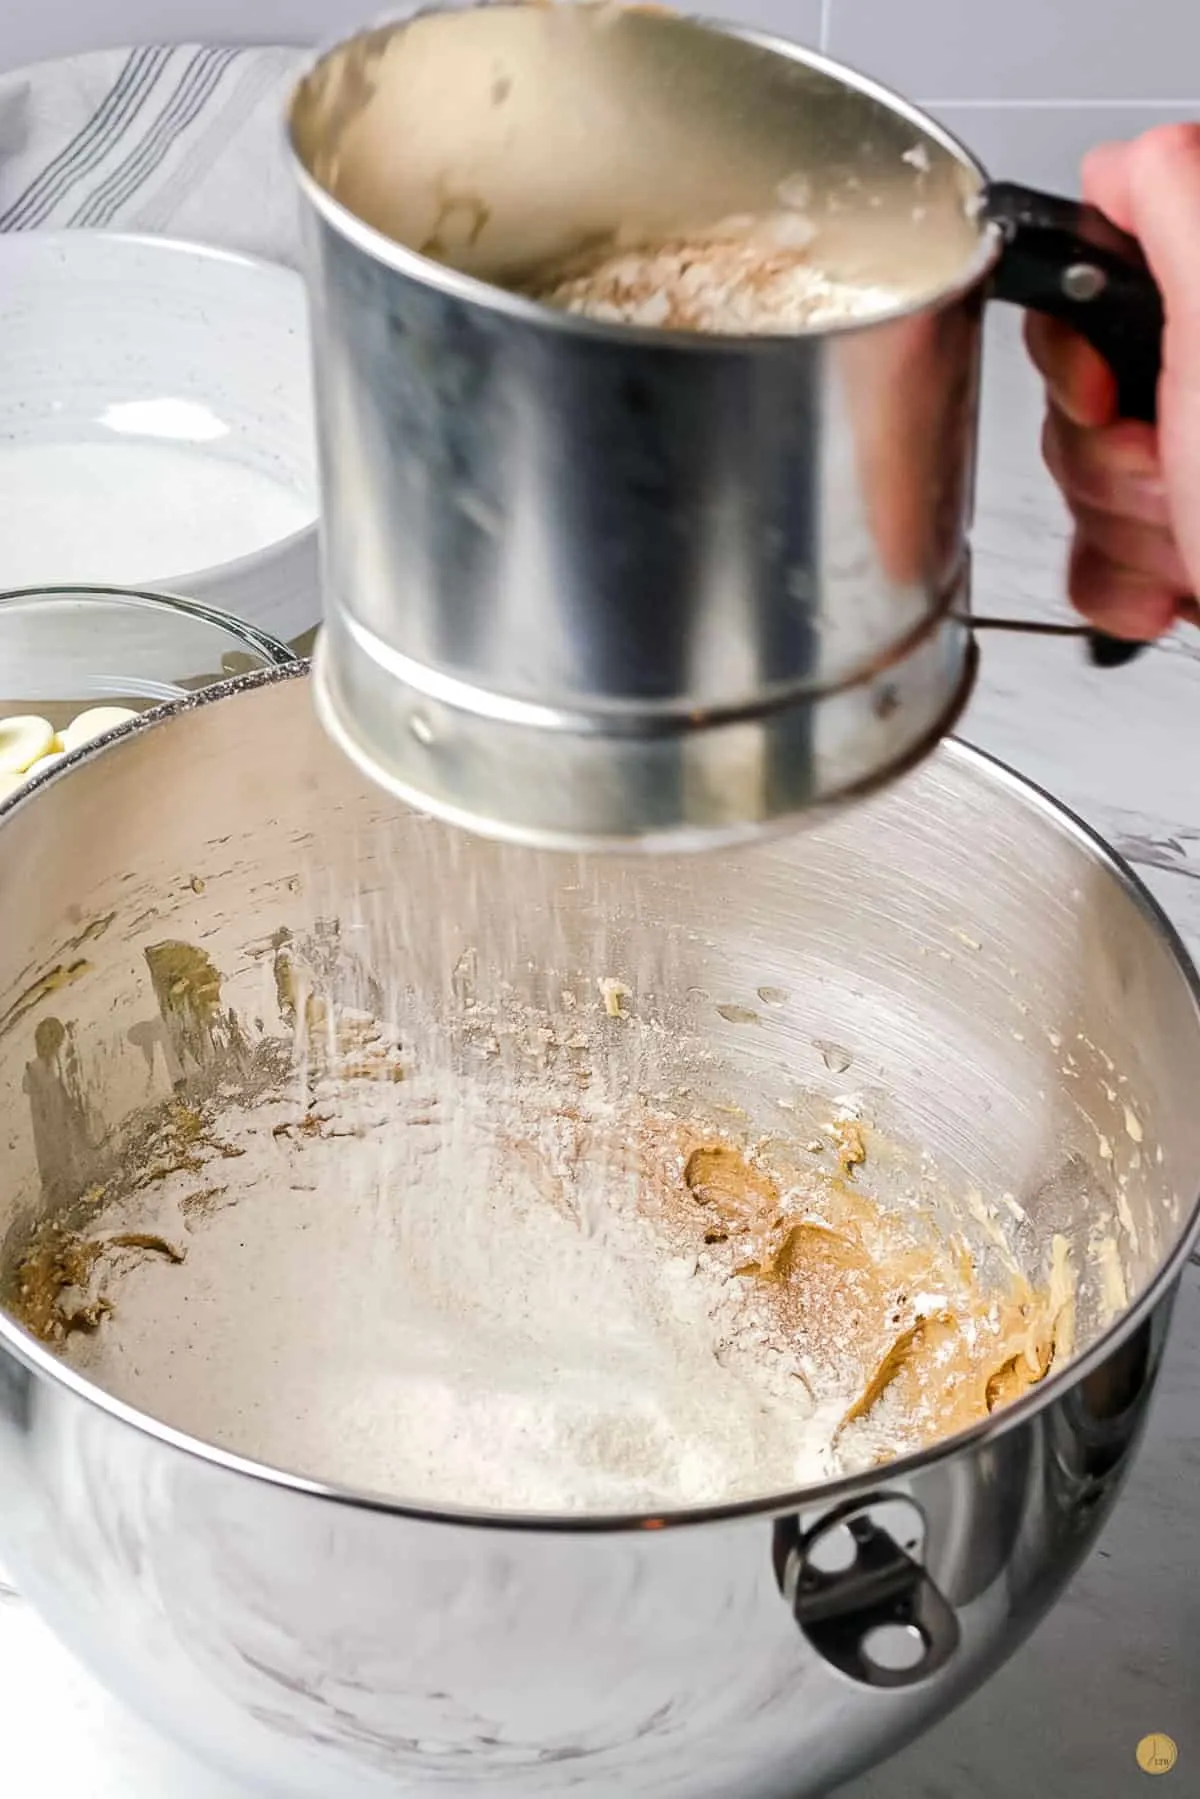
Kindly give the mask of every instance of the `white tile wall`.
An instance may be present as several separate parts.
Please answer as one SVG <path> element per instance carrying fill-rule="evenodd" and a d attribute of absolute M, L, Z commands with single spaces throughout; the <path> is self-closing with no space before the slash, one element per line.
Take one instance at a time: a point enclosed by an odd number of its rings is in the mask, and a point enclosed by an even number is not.
<path fill-rule="evenodd" d="M 0 0 L 0 69 L 86 50 L 149 42 L 228 42 L 307 43 L 344 33 L 359 18 L 368 19 L 383 10 L 387 0 Z"/>
<path fill-rule="evenodd" d="M 767 28 L 809 44 L 823 40 L 832 53 L 891 82 L 914 97 L 953 100 L 1191 99 L 1200 95 L 1200 0 L 694 0 L 694 9 Z M 0 68 L 98 46 L 153 40 L 189 40 L 307 42 L 337 34 L 387 8 L 388 0 L 0 0 Z"/>
<path fill-rule="evenodd" d="M 1067 190 L 1074 187 L 1080 157 L 1088 145 L 1107 137 L 1132 135 L 1162 118 L 1200 117 L 1200 0 L 693 0 L 696 9 L 822 46 L 926 102 L 1000 175 Z M 0 0 L 0 69 L 91 48 L 152 40 L 309 42 L 337 35 L 386 8 L 390 0 Z"/>
<path fill-rule="evenodd" d="M 769 31 L 799 43 L 819 47 L 828 29 L 831 0 L 673 0 L 680 10 Z"/>
<path fill-rule="evenodd" d="M 918 98 L 1012 100 L 1138 99 L 1188 100 L 1200 95 L 1200 4 L 1195 0 L 830 0 L 827 45 L 831 53 Z"/>
<path fill-rule="evenodd" d="M 1186 107 L 1144 103 L 1120 106 L 1109 103 L 1054 105 L 955 102 L 935 103 L 929 108 L 981 161 L 990 175 L 1070 195 L 1078 194 L 1080 165 L 1087 150 L 1102 141 L 1132 138 L 1155 124 L 1200 118 L 1200 100 Z"/>
<path fill-rule="evenodd" d="M 198 41 L 308 43 L 345 35 L 358 25 L 400 9 L 400 0 L 0 0 L 0 69 L 80 51 L 149 41 L 168 42 Z M 683 9 L 769 29 L 803 43 L 817 45 L 828 16 L 829 0 L 693 0 L 683 0 Z"/>

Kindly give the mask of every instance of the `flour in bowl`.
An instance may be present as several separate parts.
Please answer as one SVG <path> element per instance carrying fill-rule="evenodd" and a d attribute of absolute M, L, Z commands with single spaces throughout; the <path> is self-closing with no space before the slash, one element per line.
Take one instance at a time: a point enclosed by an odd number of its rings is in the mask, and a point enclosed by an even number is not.
<path fill-rule="evenodd" d="M 274 978 L 293 1037 L 252 1036 L 220 1007 L 219 978 L 200 951 L 167 944 L 159 987 L 195 1031 L 210 1020 L 219 1080 L 140 1119 L 70 1220 L 44 1220 L 9 1279 L 21 1321 L 107 1391 L 176 1428 L 250 1458 L 329 1483 L 418 1503 L 537 1513 L 658 1511 L 779 1495 L 942 1436 L 1018 1396 L 1069 1348 L 1067 1271 L 1043 1294 L 1013 1274 L 1010 1291 L 980 1281 L 964 1245 L 872 1200 L 865 1130 L 852 1116 L 832 1116 L 817 1142 L 757 1141 L 688 1092 L 658 1093 L 648 1079 L 665 1036 L 633 1010 L 611 1007 L 612 982 L 582 982 L 555 1013 L 522 1004 L 488 1011 L 467 998 L 396 1033 L 366 1012 L 315 997 L 279 946 Z"/>
<path fill-rule="evenodd" d="M 184 1430 L 238 1452 L 324 1480 L 430 1502 L 552 1512 L 698 1504 L 816 1481 L 833 1471 L 830 1442 L 839 1407 L 814 1408 L 800 1383 L 728 1352 L 743 1294 L 656 1238 L 633 1204 L 636 1180 L 604 1123 L 549 1117 L 540 1123 L 497 1111 L 485 1095 L 418 1078 L 354 1095 L 323 1093 L 303 1112 L 289 1096 L 223 1107 L 199 1129 L 185 1118 L 186 1157 L 167 1145 L 166 1174 L 153 1190 L 117 1199 L 94 1220 L 88 1239 L 114 1245 L 87 1273 L 101 1279 L 111 1312 L 65 1337 L 67 1358 L 111 1392 Z M 590 1168 L 568 1173 L 581 1127 L 590 1135 Z"/>

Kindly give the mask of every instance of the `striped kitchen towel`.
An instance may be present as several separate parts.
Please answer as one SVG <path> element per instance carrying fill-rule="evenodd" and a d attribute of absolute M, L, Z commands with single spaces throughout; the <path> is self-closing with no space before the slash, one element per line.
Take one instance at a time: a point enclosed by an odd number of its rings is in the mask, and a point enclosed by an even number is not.
<path fill-rule="evenodd" d="M 285 155 L 282 124 L 285 99 L 306 53 L 293 47 L 153 46 L 90 54 L 0 74 L 0 231 L 74 227 L 143 231 L 220 245 L 294 264 L 297 259 L 297 202 Z"/>

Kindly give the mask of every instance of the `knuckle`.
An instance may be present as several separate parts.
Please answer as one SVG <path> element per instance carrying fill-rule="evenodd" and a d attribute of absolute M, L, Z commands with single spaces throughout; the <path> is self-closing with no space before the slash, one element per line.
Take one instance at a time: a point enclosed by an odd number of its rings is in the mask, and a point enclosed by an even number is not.
<path fill-rule="evenodd" d="M 1131 174 L 1137 187 L 1141 189 L 1169 177 L 1185 161 L 1200 165 L 1200 122 L 1169 122 L 1152 127 L 1135 140 L 1129 147 Z"/>

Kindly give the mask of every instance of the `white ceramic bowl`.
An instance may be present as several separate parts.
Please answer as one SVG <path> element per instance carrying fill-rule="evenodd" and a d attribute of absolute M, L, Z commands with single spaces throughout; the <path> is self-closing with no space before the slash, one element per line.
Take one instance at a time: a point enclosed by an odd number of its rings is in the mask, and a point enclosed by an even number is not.
<path fill-rule="evenodd" d="M 319 617 L 316 520 L 318 508 L 305 294 L 295 273 L 248 257 L 166 239 L 77 231 L 0 235 L 0 588 L 79 583 L 148 587 L 204 600 L 287 639 L 307 631 Z"/>

